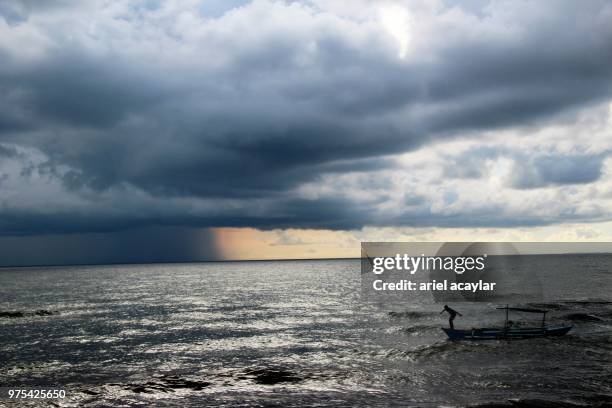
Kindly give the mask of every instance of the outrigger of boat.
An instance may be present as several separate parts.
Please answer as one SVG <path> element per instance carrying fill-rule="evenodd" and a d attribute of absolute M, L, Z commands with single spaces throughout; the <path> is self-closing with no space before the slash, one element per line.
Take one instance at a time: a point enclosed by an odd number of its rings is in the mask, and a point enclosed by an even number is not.
<path fill-rule="evenodd" d="M 498 308 L 506 311 L 505 323 L 503 328 L 475 328 L 464 330 L 445 328 L 441 329 L 446 333 L 450 340 L 484 340 L 507 339 L 519 339 L 565 335 L 571 330 L 572 326 L 550 326 L 546 325 L 546 316 L 547 310 L 524 308 L 514 308 L 506 306 Z M 514 327 L 512 323 L 509 319 L 509 311 L 513 311 L 529 313 L 538 313 L 542 314 L 542 321 L 541 326 L 535 327 Z"/>

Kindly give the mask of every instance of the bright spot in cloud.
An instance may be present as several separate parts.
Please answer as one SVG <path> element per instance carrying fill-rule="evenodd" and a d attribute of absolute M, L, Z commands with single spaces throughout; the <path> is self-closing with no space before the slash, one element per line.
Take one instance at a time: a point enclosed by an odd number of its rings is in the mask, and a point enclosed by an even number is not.
<path fill-rule="evenodd" d="M 394 38 L 398 45 L 398 57 L 404 59 L 407 55 L 410 42 L 410 13 L 404 8 L 397 5 L 386 6 L 379 9 L 380 19 L 385 30 Z"/>

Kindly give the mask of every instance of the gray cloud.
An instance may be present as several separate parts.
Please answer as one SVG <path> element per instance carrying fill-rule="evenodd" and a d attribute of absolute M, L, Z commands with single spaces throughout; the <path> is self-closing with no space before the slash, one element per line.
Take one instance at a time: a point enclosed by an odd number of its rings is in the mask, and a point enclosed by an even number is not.
<path fill-rule="evenodd" d="M 444 217 L 426 211 L 385 217 L 366 205 L 346 197 L 306 198 L 295 193 L 304 183 L 315 183 L 326 175 L 381 170 L 390 165 L 384 158 L 464 134 L 496 129 L 545 125 L 573 112 L 609 100 L 612 92 L 612 33 L 610 4 L 596 1 L 578 6 L 571 2 L 493 5 L 467 4 L 465 20 L 452 23 L 432 15 L 433 37 L 414 38 L 416 49 L 403 60 L 396 57 L 393 41 L 384 31 L 358 19 L 326 12 L 306 2 L 254 2 L 204 3 L 194 11 L 194 23 L 179 23 L 177 14 L 161 15 L 163 2 L 117 3 L 120 12 L 97 12 L 58 1 L 51 10 L 24 1 L 21 7 L 0 8 L 7 30 L 15 35 L 0 43 L 0 53 L 7 62 L 0 70 L 0 105 L 12 108 L 0 114 L 0 143 L 39 150 L 46 158 L 38 167 L 80 200 L 79 214 L 60 206 L 50 213 L 42 201 L 38 209 L 5 209 L 0 223 L 2 234 L 24 234 L 122 230 L 150 225 L 249 226 L 261 228 L 307 227 L 348 229 L 371 225 L 501 225 L 507 223 L 500 212 L 478 217 Z M 593 182 L 601 176 L 604 156 L 567 156 L 535 158 L 527 171 L 516 176 L 514 188 Z M 128 206 L 128 197 L 115 192 L 136 190 L 152 196 L 157 204 L 153 208 Z M 99 211 L 90 195 L 114 193 L 108 212 Z M 477 178 L 482 174 L 476 167 L 446 170 L 460 178 Z M 197 210 L 170 201 L 178 199 L 207 200 L 206 208 Z M 21 51 L 14 48 L 18 30 L 34 32 Z M 548 223 L 535 215 L 518 224 Z M 89 33 L 81 20 L 95 23 L 98 31 Z M 28 57 L 28 45 L 40 52 Z M 410 208 L 426 202 L 405 202 Z M 445 28 L 456 34 L 443 34 Z"/>
<path fill-rule="evenodd" d="M 492 161 L 503 159 L 511 160 L 513 165 L 507 181 L 511 188 L 526 189 L 559 185 L 585 184 L 599 180 L 603 174 L 604 161 L 609 155 L 608 151 L 596 154 L 569 154 L 549 152 L 547 153 L 526 151 L 519 146 L 511 148 L 507 146 L 484 146 L 474 149 L 469 149 L 458 154 L 446 155 L 442 157 L 443 162 L 444 176 L 450 179 L 480 179 L 490 176 L 491 169 L 487 167 L 487 160 Z"/>
<path fill-rule="evenodd" d="M 515 170 L 510 181 L 513 188 L 531 188 L 544 187 L 552 185 L 580 184 L 593 182 L 599 179 L 602 174 L 603 157 L 600 155 L 549 155 L 540 157 L 528 158 L 523 160 L 517 159 L 515 166 Z"/>

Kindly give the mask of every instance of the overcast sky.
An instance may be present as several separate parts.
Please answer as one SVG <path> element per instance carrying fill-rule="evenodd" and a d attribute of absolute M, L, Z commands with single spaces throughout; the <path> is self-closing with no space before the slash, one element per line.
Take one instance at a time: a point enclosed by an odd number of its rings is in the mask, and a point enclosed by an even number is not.
<path fill-rule="evenodd" d="M 517 231 L 576 231 L 575 238 L 612 239 L 612 4 L 608 1 L 373 1 L 307 0 L 111 1 L 0 1 L 0 264 L 189 260 L 242 257 L 240 248 L 252 247 L 264 237 L 281 253 L 302 257 L 336 253 L 323 238 L 353 246 L 361 239 L 396 239 L 399 235 L 443 240 L 454 231 L 485 231 L 469 241 Z"/>

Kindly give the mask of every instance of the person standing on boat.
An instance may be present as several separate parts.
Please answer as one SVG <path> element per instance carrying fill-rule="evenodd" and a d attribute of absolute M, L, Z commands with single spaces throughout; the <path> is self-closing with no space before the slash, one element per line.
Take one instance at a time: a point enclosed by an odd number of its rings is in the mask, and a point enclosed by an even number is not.
<path fill-rule="evenodd" d="M 450 316 L 449 317 L 449 323 L 450 329 L 454 330 L 453 320 L 454 320 L 457 315 L 462 316 L 462 314 L 451 308 L 447 305 L 444 305 L 444 309 L 439 313 L 441 314 L 445 312 L 448 312 Z"/>

